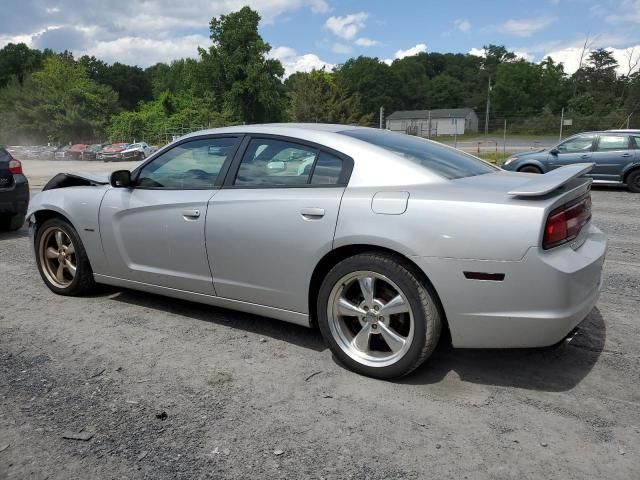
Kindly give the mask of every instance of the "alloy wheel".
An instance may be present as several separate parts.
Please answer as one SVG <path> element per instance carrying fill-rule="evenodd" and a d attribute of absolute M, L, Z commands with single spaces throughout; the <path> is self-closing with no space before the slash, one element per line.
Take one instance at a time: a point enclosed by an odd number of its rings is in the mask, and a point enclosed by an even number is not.
<path fill-rule="evenodd" d="M 75 277 L 77 269 L 77 263 L 75 247 L 69 235 L 60 228 L 50 227 L 42 234 L 39 251 L 39 259 L 46 277 L 53 285 L 59 288 L 66 288 L 72 283 Z"/>
<path fill-rule="evenodd" d="M 341 349 L 354 360 L 367 366 L 384 367 L 394 364 L 405 355 L 411 346 L 414 334 L 414 316 L 408 298 L 395 283 L 385 276 L 371 271 L 357 271 L 344 276 L 335 285 L 330 294 L 327 312 L 329 325 L 332 335 Z"/>

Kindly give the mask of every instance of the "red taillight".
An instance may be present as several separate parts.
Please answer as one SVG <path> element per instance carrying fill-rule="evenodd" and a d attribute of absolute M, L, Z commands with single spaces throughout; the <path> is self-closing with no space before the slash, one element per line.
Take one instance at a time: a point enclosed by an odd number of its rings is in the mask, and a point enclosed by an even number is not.
<path fill-rule="evenodd" d="M 568 204 L 553 212 L 549 216 L 546 223 L 543 244 L 543 248 L 547 249 L 572 240 L 577 237 L 583 227 L 587 224 L 591 217 L 591 198 L 588 196 L 576 202 Z"/>
<path fill-rule="evenodd" d="M 11 159 L 9 163 L 9 169 L 10 173 L 15 174 L 21 174 L 23 173 L 21 161 L 15 159 Z"/>

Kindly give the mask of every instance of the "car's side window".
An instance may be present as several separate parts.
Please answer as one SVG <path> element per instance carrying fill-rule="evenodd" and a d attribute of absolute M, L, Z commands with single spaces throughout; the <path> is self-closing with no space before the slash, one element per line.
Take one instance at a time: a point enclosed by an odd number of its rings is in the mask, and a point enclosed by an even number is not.
<path fill-rule="evenodd" d="M 316 185 L 333 185 L 338 184 L 341 176 L 343 165 L 343 160 L 327 152 L 320 152 L 313 173 L 311 180 L 311 184 Z"/>
<path fill-rule="evenodd" d="M 190 141 L 178 145 L 157 157 L 151 162 L 145 165 L 140 171 L 137 178 L 137 186 L 149 188 L 185 189 L 205 189 L 214 187 L 218 176 L 225 162 L 233 153 L 238 142 L 238 138 L 210 138 Z"/>
<path fill-rule="evenodd" d="M 597 150 L 598 151 L 625 150 L 629 149 L 629 137 L 626 135 L 601 135 L 599 139 Z"/>
<path fill-rule="evenodd" d="M 640 135 L 632 135 L 631 137 L 632 141 L 634 144 L 636 149 L 640 149 Z"/>
<path fill-rule="evenodd" d="M 594 135 L 582 135 L 570 139 L 557 146 L 557 150 L 562 153 L 567 153 L 586 152 L 591 150 L 594 138 Z"/>
<path fill-rule="evenodd" d="M 239 186 L 303 186 L 308 184 L 318 152 L 316 148 L 291 142 L 269 138 L 254 138 L 249 143 L 241 161 L 234 185 Z"/>

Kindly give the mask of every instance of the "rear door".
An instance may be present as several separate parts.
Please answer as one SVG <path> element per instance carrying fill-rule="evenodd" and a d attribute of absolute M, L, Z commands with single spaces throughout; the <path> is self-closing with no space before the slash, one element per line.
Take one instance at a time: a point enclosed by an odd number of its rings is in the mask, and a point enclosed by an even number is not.
<path fill-rule="evenodd" d="M 591 161 L 593 146 L 596 138 L 596 134 L 581 134 L 570 138 L 560 144 L 553 149 L 554 153 L 550 153 L 548 160 L 548 165 L 553 169 L 567 165 L 578 163 L 587 163 Z"/>
<path fill-rule="evenodd" d="M 9 163 L 12 158 L 10 154 L 4 148 L 0 146 L 0 190 L 5 189 L 12 188 L 14 184 L 14 178 L 12 174 L 9 169 L 10 168 Z"/>
<path fill-rule="evenodd" d="M 350 158 L 316 145 L 285 137 L 255 136 L 246 139 L 223 187 L 209 202 L 206 225 L 207 251 L 212 268 L 216 294 L 222 297 L 304 313 L 308 313 L 308 295 L 309 283 L 313 270 L 320 259 L 331 250 L 341 199 L 353 165 Z"/>
<path fill-rule="evenodd" d="M 621 181 L 624 167 L 634 159 L 634 152 L 630 137 L 626 134 L 612 133 L 600 133 L 595 150 L 593 153 L 592 160 L 595 164 L 591 174 L 594 179 L 609 181 Z"/>
<path fill-rule="evenodd" d="M 128 280 L 210 295 L 214 294 L 211 272 L 207 259 L 204 233 L 206 213 L 209 200 L 217 191 L 227 168 L 240 141 L 240 137 L 201 137 L 181 142 L 142 166 L 135 175 L 133 188 L 113 188 L 107 191 L 101 204 L 99 220 L 103 248 L 109 263 L 110 275 Z"/>

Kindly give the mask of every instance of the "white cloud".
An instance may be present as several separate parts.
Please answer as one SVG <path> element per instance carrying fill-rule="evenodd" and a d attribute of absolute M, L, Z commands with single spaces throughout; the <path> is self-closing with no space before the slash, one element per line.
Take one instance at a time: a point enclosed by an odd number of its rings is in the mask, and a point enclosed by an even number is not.
<path fill-rule="evenodd" d="M 569 74 L 573 73 L 579 68 L 580 58 L 582 51 L 582 46 L 573 46 L 562 49 L 551 51 L 542 56 L 541 58 L 551 57 L 557 63 L 563 63 L 565 72 Z M 628 56 L 633 52 L 634 58 L 640 54 L 640 45 L 635 45 L 628 48 L 614 48 L 610 47 L 605 49 L 612 53 L 619 65 L 617 71 L 619 75 L 628 74 Z M 583 63 L 587 63 L 588 53 L 584 57 Z"/>
<path fill-rule="evenodd" d="M 381 42 L 375 40 L 363 37 L 356 39 L 354 43 L 359 46 L 365 47 L 369 47 L 379 45 L 380 43 Z"/>
<path fill-rule="evenodd" d="M 370 14 L 364 12 L 357 13 L 343 16 L 332 16 L 327 19 L 324 26 L 337 36 L 350 40 L 354 38 L 358 33 L 361 30 L 367 25 L 365 23 Z"/>
<path fill-rule="evenodd" d="M 347 45 L 337 42 L 332 45 L 332 50 L 334 53 L 341 54 L 348 54 L 352 52 L 352 48 L 348 45 Z"/>
<path fill-rule="evenodd" d="M 51 48 L 71 51 L 77 56 L 90 52 L 103 52 L 110 59 L 144 66 L 157 61 L 170 61 L 183 52 L 192 57 L 196 55 L 196 46 L 211 44 L 206 32 L 210 18 L 237 11 L 249 3 L 262 17 L 261 26 L 272 24 L 287 13 L 306 8 L 315 13 L 327 13 L 331 9 L 327 0 L 218 0 L 191 0 L 187 2 L 177 2 L 173 0 L 111 0 L 103 2 L 92 2 L 89 8 L 83 0 L 57 0 L 53 2 L 31 1 L 11 1 L 16 5 L 5 8 L 1 7 L 3 28 L 0 34 L 0 48 L 11 42 L 21 42 L 40 48 Z M 54 26 L 60 30 L 54 35 Z"/>
<path fill-rule="evenodd" d="M 309 53 L 300 56 L 295 49 L 288 47 L 278 47 L 271 50 L 268 57 L 280 60 L 285 70 L 285 78 L 296 72 L 308 72 L 314 69 L 320 69 L 324 68 L 328 71 L 332 69 L 335 65 L 321 60 L 317 55 Z"/>
<path fill-rule="evenodd" d="M 516 19 L 511 19 L 507 21 L 500 27 L 502 31 L 508 34 L 521 37 L 527 37 L 539 31 L 544 29 L 557 20 L 557 17 L 540 17 L 538 18 Z"/>
<path fill-rule="evenodd" d="M 330 11 L 330 9 L 329 5 L 326 0 L 309 0 L 309 4 L 311 9 L 313 13 L 326 13 Z"/>
<path fill-rule="evenodd" d="M 427 44 L 421 43 L 405 50 L 400 49 L 395 52 L 393 59 L 388 59 L 382 60 L 389 65 L 396 59 L 401 59 L 410 56 L 416 55 L 427 51 Z"/>
<path fill-rule="evenodd" d="M 454 27 L 459 30 L 463 32 L 468 32 L 471 28 L 471 23 L 466 19 L 456 19 L 454 22 Z"/>
<path fill-rule="evenodd" d="M 191 57 L 197 57 L 197 46 L 207 46 L 210 42 L 208 37 L 201 35 L 189 35 L 175 38 L 161 40 L 130 36 L 124 37 L 109 41 L 100 41 L 83 51 L 77 53 L 77 55 L 93 55 L 109 63 L 118 62 L 128 64 L 135 64 L 145 67 L 160 62 L 169 62 L 176 59 Z"/>

